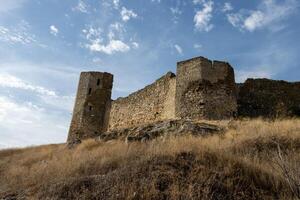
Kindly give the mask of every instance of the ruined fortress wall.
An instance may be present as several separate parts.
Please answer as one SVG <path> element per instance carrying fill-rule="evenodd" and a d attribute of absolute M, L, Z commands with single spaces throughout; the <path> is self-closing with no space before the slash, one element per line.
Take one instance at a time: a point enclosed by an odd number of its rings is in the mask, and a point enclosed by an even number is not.
<path fill-rule="evenodd" d="M 168 72 L 168 73 L 156 81 L 152 84 L 124 98 L 120 98 L 112 102 L 109 120 L 109 130 L 130 127 L 152 122 L 159 121 L 165 119 L 171 119 L 175 117 L 175 98 L 176 80 L 175 82 L 176 77 L 174 73 Z"/>
<path fill-rule="evenodd" d="M 111 93 L 113 82 L 113 75 L 105 72 L 81 72 L 80 79 L 68 137 L 68 143 L 101 135 L 104 132 L 124 128 L 128 128 L 164 120 L 175 119 L 185 119 L 198 120 L 205 119 L 212 120 L 229 119 L 236 116 L 241 117 L 275 117 L 300 116 L 300 82 L 293 83 L 263 79 L 248 79 L 244 84 L 235 84 L 234 70 L 228 62 L 212 61 L 203 57 L 198 57 L 177 63 L 177 76 L 170 71 L 152 84 L 124 98 L 119 98 L 113 102 L 111 99 Z"/>
<path fill-rule="evenodd" d="M 248 79 L 244 84 L 240 84 L 239 88 L 238 101 L 238 116 L 243 117 L 273 117 L 300 116 L 300 82 L 292 83 L 284 81 L 278 81 L 266 79 Z"/>
<path fill-rule="evenodd" d="M 82 139 L 93 137 L 103 131 L 106 131 L 108 122 L 108 113 L 110 109 L 111 99 L 111 93 L 113 81 L 113 75 L 108 73 L 96 72 L 81 72 L 80 78 L 73 114 L 68 137 L 68 142 L 71 143 L 77 140 Z"/>
<path fill-rule="evenodd" d="M 228 63 L 216 61 L 213 62 L 203 57 L 199 57 L 178 63 L 177 70 L 176 96 L 175 101 L 176 117 L 180 118 L 199 119 L 226 119 L 235 116 L 237 107 L 236 98 L 236 87 L 234 77 L 234 70 Z"/>

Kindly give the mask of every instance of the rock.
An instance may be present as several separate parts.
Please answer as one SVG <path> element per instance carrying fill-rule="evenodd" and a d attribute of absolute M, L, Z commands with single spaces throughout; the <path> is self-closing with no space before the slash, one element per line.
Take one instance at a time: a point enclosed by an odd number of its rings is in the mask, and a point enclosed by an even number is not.
<path fill-rule="evenodd" d="M 158 137 L 172 135 L 176 135 L 191 134 L 197 136 L 204 136 L 223 132 L 223 128 L 218 126 L 206 123 L 199 123 L 194 121 L 188 120 L 165 120 L 167 121 L 162 121 L 141 126 L 131 128 L 116 130 L 108 132 L 102 134 L 96 139 L 106 141 L 116 139 L 121 139 L 127 141 L 125 142 L 130 142 L 139 141 L 143 142 L 154 139 Z"/>

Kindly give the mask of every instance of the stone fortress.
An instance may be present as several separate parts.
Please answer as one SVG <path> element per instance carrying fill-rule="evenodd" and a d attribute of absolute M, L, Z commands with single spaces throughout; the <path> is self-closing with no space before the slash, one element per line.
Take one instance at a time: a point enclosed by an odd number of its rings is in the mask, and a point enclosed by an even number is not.
<path fill-rule="evenodd" d="M 248 79 L 244 84 L 235 84 L 234 70 L 228 62 L 212 61 L 203 57 L 197 57 L 177 63 L 177 71 L 176 75 L 170 72 L 144 88 L 127 96 L 113 100 L 111 98 L 113 83 L 113 75 L 105 72 L 82 72 L 80 78 L 74 110 L 69 132 L 68 139 L 68 143 L 84 139 L 97 137 L 106 132 L 140 126 L 151 123 L 159 122 L 167 120 L 180 119 L 197 121 L 200 120 L 217 120 L 230 119 L 238 117 L 273 117 L 300 116 L 300 82 L 291 83 L 283 81 L 277 81 L 265 79 Z"/>

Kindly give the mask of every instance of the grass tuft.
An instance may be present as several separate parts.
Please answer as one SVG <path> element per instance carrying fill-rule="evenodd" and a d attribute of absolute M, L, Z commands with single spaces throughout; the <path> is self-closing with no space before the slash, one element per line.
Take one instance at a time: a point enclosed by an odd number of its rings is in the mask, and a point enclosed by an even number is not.
<path fill-rule="evenodd" d="M 300 119 L 294 119 L 267 121 L 258 119 L 254 120 L 243 120 L 227 122 L 216 122 L 229 127 L 224 135 L 216 135 L 203 138 L 189 135 L 154 140 L 146 143 L 133 143 L 127 144 L 118 140 L 106 142 L 87 140 L 73 149 L 69 149 L 63 144 L 0 151 L 0 199 L 7 197 L 39 199 L 295 199 L 299 198 L 300 176 Z"/>

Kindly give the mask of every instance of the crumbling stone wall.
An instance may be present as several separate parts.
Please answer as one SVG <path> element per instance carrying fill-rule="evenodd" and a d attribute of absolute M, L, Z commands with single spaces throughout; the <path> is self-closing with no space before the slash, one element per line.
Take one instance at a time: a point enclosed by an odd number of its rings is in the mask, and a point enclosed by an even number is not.
<path fill-rule="evenodd" d="M 300 116 L 300 82 L 291 83 L 284 81 L 278 81 L 266 79 L 249 79 L 243 84 L 239 84 L 238 103 L 238 116 L 243 117 L 273 117 Z"/>
<path fill-rule="evenodd" d="M 294 83 L 264 79 L 249 79 L 243 84 L 235 84 L 234 70 L 228 62 L 212 61 L 203 57 L 198 57 L 177 63 L 177 76 L 170 72 L 165 75 L 150 85 L 124 98 L 120 98 L 114 101 L 111 100 L 111 94 L 113 79 L 113 75 L 108 73 L 94 72 L 85 72 L 81 73 L 74 110 L 69 132 L 68 141 L 69 142 L 90 138 L 100 135 L 104 132 L 118 129 L 134 127 L 159 121 L 175 119 L 194 120 L 207 119 L 211 120 L 228 119 L 236 116 L 243 117 L 273 117 L 300 116 L 300 82 Z"/>
<path fill-rule="evenodd" d="M 213 61 L 213 62 L 203 57 L 198 57 L 185 61 L 179 62 L 177 66 L 175 109 L 176 117 L 180 118 L 198 119 L 224 119 L 234 117 L 237 111 L 236 94 L 236 87 L 234 77 L 234 70 L 227 62 Z"/>
<path fill-rule="evenodd" d="M 174 73 L 168 72 L 168 73 L 156 81 L 152 84 L 136 92 L 131 94 L 127 97 L 118 99 L 112 102 L 109 121 L 109 130 L 118 129 L 122 128 L 135 126 L 147 123 L 158 121 L 165 119 L 173 119 L 175 116 L 175 86 L 176 82 L 175 79 L 176 77 Z"/>
<path fill-rule="evenodd" d="M 80 78 L 74 109 L 68 137 L 68 142 L 72 143 L 82 139 L 94 137 L 100 133 L 107 130 L 110 106 L 111 104 L 111 93 L 113 81 L 113 75 L 108 73 L 94 72 L 81 72 Z"/>

